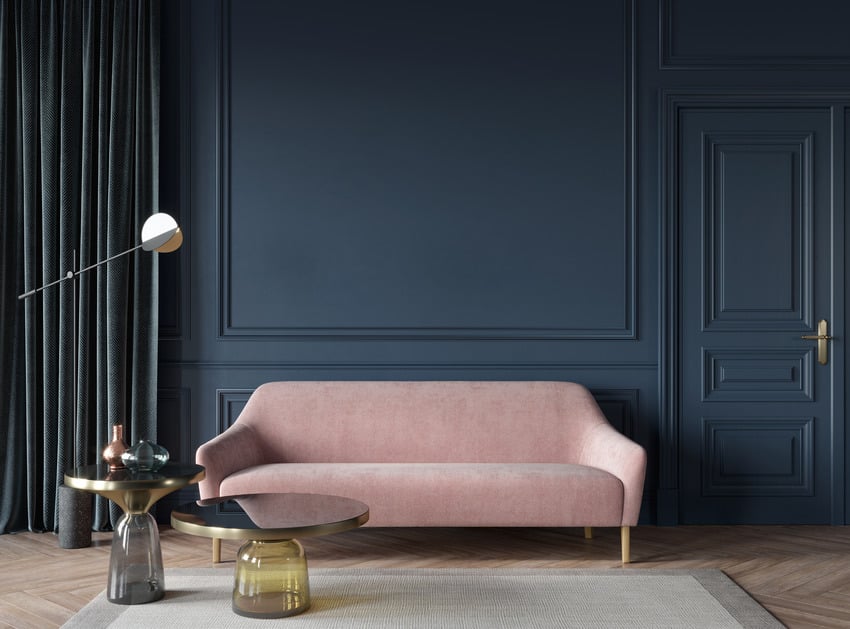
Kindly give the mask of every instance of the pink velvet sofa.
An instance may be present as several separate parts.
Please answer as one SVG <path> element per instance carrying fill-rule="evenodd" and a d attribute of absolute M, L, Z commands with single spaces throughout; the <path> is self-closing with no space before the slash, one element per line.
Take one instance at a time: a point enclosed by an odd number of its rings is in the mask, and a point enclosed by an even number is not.
<path fill-rule="evenodd" d="M 206 478 L 199 484 L 201 498 L 267 492 L 327 493 L 356 498 L 370 506 L 369 526 L 390 527 L 585 527 L 585 536 L 592 537 L 592 527 L 621 527 L 622 562 L 629 562 L 629 528 L 638 522 L 646 465 L 645 449 L 620 434 L 609 424 L 588 390 L 579 384 L 560 382 L 386 382 L 321 382 L 271 382 L 258 387 L 233 425 L 197 450 L 196 462 L 206 468 Z M 219 560 L 220 546 L 214 544 L 214 560 Z"/>

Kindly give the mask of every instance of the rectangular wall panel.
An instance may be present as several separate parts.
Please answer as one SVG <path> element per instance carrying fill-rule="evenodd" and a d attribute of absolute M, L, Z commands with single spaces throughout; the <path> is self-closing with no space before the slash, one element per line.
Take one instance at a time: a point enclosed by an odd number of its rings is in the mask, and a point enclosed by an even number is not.
<path fill-rule="evenodd" d="M 794 351 L 760 348 L 703 348 L 705 378 L 703 392 L 703 402 L 761 402 L 790 401 L 812 401 L 812 381 L 813 349 L 803 349 Z"/>
<path fill-rule="evenodd" d="M 663 69 L 714 69 L 723 68 L 739 70 L 745 68 L 795 69 L 805 67 L 845 69 L 850 63 L 850 41 L 846 36 L 847 25 L 850 21 L 850 4 L 843 0 L 818 0 L 813 3 L 796 0 L 708 0 L 698 1 L 660 0 L 660 64 Z"/>
<path fill-rule="evenodd" d="M 631 438 L 634 437 L 634 418 L 638 412 L 638 390 L 630 390 L 610 389 L 606 390 L 594 389 L 592 393 L 609 422 L 622 433 Z M 217 389 L 216 393 L 217 423 L 220 433 L 232 426 L 244 408 L 253 390 L 235 389 Z"/>
<path fill-rule="evenodd" d="M 608 420 L 616 429 L 629 438 L 635 439 L 635 418 L 638 412 L 638 401 L 639 391 L 635 389 L 625 389 L 621 390 L 613 389 L 605 390 L 595 389 L 591 392 Z"/>
<path fill-rule="evenodd" d="M 216 422 L 219 434 L 232 426 L 244 408 L 253 390 L 237 389 L 218 389 L 216 392 Z"/>
<path fill-rule="evenodd" d="M 191 390 L 187 387 L 159 387 L 157 395 L 157 419 L 158 429 L 155 441 L 160 444 L 167 444 L 171 459 L 184 462 L 190 462 L 194 460 L 194 453 L 195 447 L 192 442 L 191 425 Z"/>
<path fill-rule="evenodd" d="M 809 288 L 807 272 L 811 267 L 809 238 L 812 207 L 812 182 L 811 133 L 793 134 L 778 132 L 708 133 L 704 135 L 705 155 L 705 226 L 706 240 L 703 285 L 706 291 L 705 329 L 772 329 L 803 328 Z"/>
<path fill-rule="evenodd" d="M 812 435 L 814 418 L 717 418 L 703 417 L 703 471 L 702 476 L 703 496 L 812 496 L 814 492 L 814 456 Z"/>
<path fill-rule="evenodd" d="M 224 4 L 221 27 L 224 43 L 219 87 L 222 106 L 220 137 L 220 335 L 228 338 L 291 337 L 507 339 L 514 338 L 635 338 L 635 268 L 632 134 L 634 125 L 630 1 L 618 0 L 579 4 L 535 2 L 518 11 L 513 6 L 489 5 L 486 20 L 468 4 L 453 5 L 449 21 L 437 7 L 388 3 L 276 3 L 253 1 Z M 594 89 L 583 89 L 591 75 Z"/>

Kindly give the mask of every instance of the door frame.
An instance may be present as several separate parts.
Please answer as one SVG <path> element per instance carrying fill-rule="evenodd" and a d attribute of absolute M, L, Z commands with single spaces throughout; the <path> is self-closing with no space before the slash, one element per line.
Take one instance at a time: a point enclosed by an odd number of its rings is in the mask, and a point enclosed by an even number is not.
<path fill-rule="evenodd" d="M 690 108 L 755 107 L 817 107 L 830 109 L 832 130 L 831 157 L 831 239 L 830 244 L 833 299 L 828 317 L 835 341 L 830 347 L 830 359 L 836 367 L 830 370 L 832 380 L 832 426 L 830 459 L 832 493 L 831 500 L 831 525 L 850 524 L 850 483 L 846 482 L 846 453 L 850 452 L 850 431 L 844 430 L 848 411 L 845 390 L 850 383 L 847 373 L 844 346 L 846 313 L 850 308 L 850 291 L 846 290 L 845 261 L 845 243 L 850 241 L 850 222 L 845 221 L 845 208 L 850 207 L 850 186 L 844 185 L 850 178 L 850 91 L 789 92 L 750 90 L 659 90 L 660 213 L 659 220 L 659 355 L 659 445 L 657 511 L 656 517 L 658 525 L 677 525 L 680 521 L 680 477 L 681 379 L 680 278 L 679 265 L 682 243 L 680 214 L 681 204 L 677 173 L 680 163 L 679 144 L 681 111 Z M 842 381 L 835 382 L 835 373 L 844 375 Z"/>

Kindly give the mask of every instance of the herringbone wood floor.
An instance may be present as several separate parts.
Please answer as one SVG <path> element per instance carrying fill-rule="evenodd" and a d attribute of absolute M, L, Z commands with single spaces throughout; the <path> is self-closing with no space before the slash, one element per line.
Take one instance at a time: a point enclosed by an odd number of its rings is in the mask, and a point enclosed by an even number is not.
<path fill-rule="evenodd" d="M 781 526 L 773 527 L 714 527 L 639 527 L 632 530 L 632 571 L 659 568 L 720 568 L 789 627 L 850 627 L 850 527 Z M 326 537 L 303 540 L 312 567 L 507 567 L 619 569 L 619 529 L 595 529 L 594 540 L 584 540 L 582 529 L 374 529 L 366 528 Z M 26 533 L 0 536 L 0 627 L 47 629 L 60 626 L 105 587 L 111 534 L 96 533 L 91 548 L 70 550 L 59 549 L 55 535 Z M 163 528 L 161 534 L 164 561 L 166 568 L 210 566 L 210 541 Z M 238 542 L 223 542 L 221 570 L 231 571 Z"/>

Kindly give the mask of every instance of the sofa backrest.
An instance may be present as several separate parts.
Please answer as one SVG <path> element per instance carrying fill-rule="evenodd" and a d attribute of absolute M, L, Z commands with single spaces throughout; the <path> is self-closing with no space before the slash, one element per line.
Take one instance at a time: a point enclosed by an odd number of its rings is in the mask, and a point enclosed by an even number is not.
<path fill-rule="evenodd" d="M 607 421 L 590 393 L 580 384 L 560 382 L 502 382 L 438 381 L 416 382 L 383 381 L 353 382 L 268 382 L 255 390 L 236 422 L 258 433 L 265 462 L 499 462 L 575 462 L 588 432 L 600 423 Z"/>

